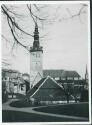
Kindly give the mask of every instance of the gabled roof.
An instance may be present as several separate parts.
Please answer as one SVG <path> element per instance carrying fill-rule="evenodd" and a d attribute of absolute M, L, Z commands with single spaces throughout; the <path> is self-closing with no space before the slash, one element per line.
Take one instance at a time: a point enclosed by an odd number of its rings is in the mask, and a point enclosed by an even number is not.
<path fill-rule="evenodd" d="M 41 74 L 38 72 L 35 77 L 33 82 L 32 82 L 32 85 L 36 84 L 37 82 L 39 82 L 42 78 Z M 37 78 L 39 77 L 39 81 L 36 81 Z M 40 76 L 40 77 L 39 76 Z"/>
<path fill-rule="evenodd" d="M 62 74 L 62 78 L 71 77 L 80 77 L 80 75 L 75 71 L 63 71 Z"/>
<path fill-rule="evenodd" d="M 49 83 L 49 85 L 53 83 L 54 82 L 58 87 L 59 88 L 63 89 L 63 87 L 57 83 L 54 79 L 49 76 L 45 78 L 42 78 L 31 90 L 27 93 L 26 97 L 30 97 L 28 96 L 32 97 L 35 93 L 36 95 L 37 91 L 39 91 L 40 88 L 47 82 L 48 82 L 49 79 L 53 82 Z M 49 88 L 44 88 L 47 89 Z M 50 87 L 50 89 L 51 89 L 51 88 Z M 47 92 L 47 94 L 48 94 L 48 93 Z"/>
<path fill-rule="evenodd" d="M 44 81 L 46 78 L 42 78 L 33 88 L 29 90 L 26 96 L 26 97 L 31 96 L 34 94 L 34 93 Z"/>

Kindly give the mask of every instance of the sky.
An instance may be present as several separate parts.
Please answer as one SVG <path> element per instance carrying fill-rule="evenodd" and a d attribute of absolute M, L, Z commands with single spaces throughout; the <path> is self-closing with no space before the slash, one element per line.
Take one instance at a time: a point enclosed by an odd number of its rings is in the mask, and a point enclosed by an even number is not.
<path fill-rule="evenodd" d="M 41 36 L 45 34 L 47 34 L 45 38 L 43 39 L 40 38 L 40 43 L 42 47 L 43 45 L 43 69 L 57 69 L 74 70 L 78 72 L 83 78 L 85 73 L 86 67 L 86 63 L 88 66 L 88 13 L 87 8 L 86 6 L 83 10 L 84 14 L 83 12 L 80 16 L 77 16 L 73 18 L 68 18 L 72 15 L 70 14 L 74 14 L 78 13 L 82 5 L 78 4 L 62 4 L 60 5 L 47 5 L 50 7 L 44 9 L 43 11 L 47 12 L 45 13 L 50 15 L 50 17 L 53 17 L 53 13 L 55 13 L 54 16 L 56 16 L 56 20 L 49 24 L 44 24 L 44 28 L 39 28 L 39 35 Z M 7 24 L 6 18 L 3 15 L 2 18 L 2 33 L 9 42 L 5 42 L 7 41 L 3 38 L 2 39 L 2 59 L 7 59 L 8 61 L 11 65 L 5 68 L 9 68 L 16 69 L 23 73 L 29 73 L 30 71 L 30 53 L 28 52 L 23 48 L 19 46 L 15 45 L 16 46 L 13 52 L 11 52 L 11 46 L 13 39 L 9 28 Z M 16 10 L 17 6 L 19 8 L 18 11 L 20 11 L 23 15 L 24 13 L 26 17 L 20 21 L 17 20 L 19 23 L 24 29 L 32 34 L 33 34 L 34 30 L 34 25 L 30 17 L 31 16 L 27 17 L 28 12 L 23 10 L 25 10 L 25 5 L 14 5 Z M 21 36 L 23 37 L 22 39 L 27 42 L 23 42 L 29 45 L 27 46 L 32 46 L 33 40 L 34 39 L 26 36 Z M 39 22 L 38 23 L 40 26 Z"/>

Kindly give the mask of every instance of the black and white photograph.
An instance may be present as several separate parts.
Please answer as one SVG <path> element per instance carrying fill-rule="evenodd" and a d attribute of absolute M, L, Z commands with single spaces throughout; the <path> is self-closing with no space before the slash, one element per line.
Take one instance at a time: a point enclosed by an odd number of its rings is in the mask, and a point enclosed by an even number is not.
<path fill-rule="evenodd" d="M 90 1 L 80 1 L 47 2 L 43 2 L 26 2 L 20 3 L 18 2 L 14 3 L 8 2 L 1 4 L 1 41 L 1 93 L 2 107 L 2 123 L 43 123 L 56 123 L 62 124 L 66 123 L 77 124 L 77 123 L 82 124 L 90 123 L 91 117 L 91 98 L 91 91 L 90 58 Z"/>

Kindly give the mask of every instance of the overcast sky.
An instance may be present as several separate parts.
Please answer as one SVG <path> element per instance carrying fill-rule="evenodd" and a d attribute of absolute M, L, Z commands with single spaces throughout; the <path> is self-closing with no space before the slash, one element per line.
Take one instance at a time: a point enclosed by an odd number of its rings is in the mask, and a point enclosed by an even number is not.
<path fill-rule="evenodd" d="M 83 11 L 87 12 L 82 14 L 79 16 L 81 17 L 77 16 L 71 19 L 63 19 L 70 17 L 68 10 L 67 12 L 67 8 L 69 9 L 72 14 L 77 14 L 80 9 L 82 5 L 78 4 L 61 4 L 62 5 L 59 5 L 57 13 L 56 11 L 56 16 L 57 20 L 52 24 L 45 25 L 43 29 L 39 29 L 39 32 L 40 36 L 43 35 L 47 33 L 47 35 L 43 40 L 39 39 L 41 40 L 40 43 L 43 47 L 43 69 L 59 69 L 72 70 L 76 70 L 83 78 L 86 68 L 86 63 L 88 66 L 88 16 L 87 7 L 85 7 Z M 11 66 L 9 68 L 20 70 L 19 71 L 24 73 L 25 72 L 29 73 L 30 68 L 30 54 L 21 47 L 18 46 L 16 50 L 14 50 L 14 53 L 16 53 L 13 57 L 10 52 L 10 48 L 11 48 L 9 44 L 6 45 L 5 39 L 2 39 L 2 58 L 4 59 L 8 59 L 8 62 L 12 63 L 11 64 Z M 34 25 L 31 22 L 31 21 L 30 17 L 26 17 L 25 19 L 19 22 L 24 28 L 24 29 L 32 34 L 33 34 L 34 29 Z M 2 16 L 2 34 L 10 41 L 14 40 L 13 39 L 11 35 L 10 30 L 8 27 L 5 17 Z M 25 11 L 25 5 L 12 5 L 14 6 L 18 6 L 18 10 L 27 15 L 27 11 Z M 57 5 L 50 5 L 49 9 L 45 11 L 48 13 L 53 13 L 53 7 L 55 12 L 56 8 L 57 10 Z M 24 40 L 28 42 L 26 43 L 31 46 L 32 46 L 33 40 L 33 38 L 29 38 L 25 36 Z"/>

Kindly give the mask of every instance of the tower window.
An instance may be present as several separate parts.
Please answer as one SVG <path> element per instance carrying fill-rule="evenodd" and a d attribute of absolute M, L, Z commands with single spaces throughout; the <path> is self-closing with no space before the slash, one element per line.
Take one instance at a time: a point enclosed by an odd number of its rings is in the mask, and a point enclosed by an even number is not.
<path fill-rule="evenodd" d="M 40 55 L 41 54 L 37 53 L 36 57 L 40 57 Z"/>
<path fill-rule="evenodd" d="M 40 54 L 38 54 L 38 57 L 40 57 Z"/>
<path fill-rule="evenodd" d="M 40 57 L 40 54 L 38 53 L 37 52 L 36 57 Z"/>

